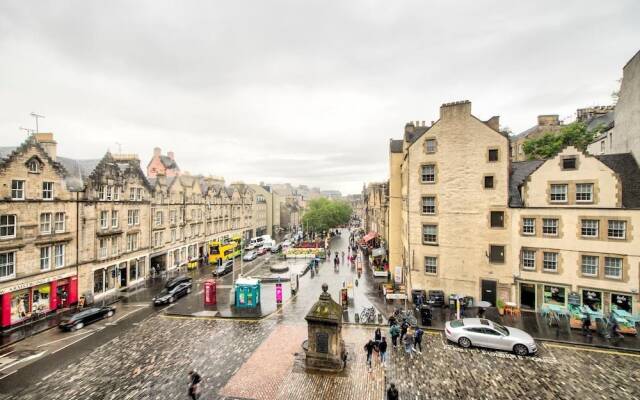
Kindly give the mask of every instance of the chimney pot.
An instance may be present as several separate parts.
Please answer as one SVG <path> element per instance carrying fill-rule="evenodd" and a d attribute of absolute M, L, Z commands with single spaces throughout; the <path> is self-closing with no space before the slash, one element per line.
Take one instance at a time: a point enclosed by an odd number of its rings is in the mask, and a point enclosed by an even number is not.
<path fill-rule="evenodd" d="M 153 151 L 155 157 L 156 156 L 160 156 L 161 154 L 161 148 L 157 147 L 155 147 Z"/>
<path fill-rule="evenodd" d="M 52 160 L 56 161 L 57 155 L 57 143 L 53 137 L 53 133 L 36 133 L 34 136 L 36 141 L 40 144 L 45 151 Z"/>

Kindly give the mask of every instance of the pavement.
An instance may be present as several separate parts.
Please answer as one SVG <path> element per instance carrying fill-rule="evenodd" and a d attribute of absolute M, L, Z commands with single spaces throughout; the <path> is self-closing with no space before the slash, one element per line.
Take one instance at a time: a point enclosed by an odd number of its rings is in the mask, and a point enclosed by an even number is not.
<path fill-rule="evenodd" d="M 573 399 L 640 398 L 640 354 L 543 342 L 538 355 L 527 357 L 475 348 L 465 349 L 446 342 L 441 332 L 429 331 L 425 334 L 423 352 L 409 355 L 402 349 L 390 349 L 388 364 L 384 367 L 376 360 L 370 373 L 366 366 L 363 345 L 373 334 L 374 326 L 347 324 L 343 326 L 343 335 L 349 354 L 346 371 L 339 374 L 310 374 L 301 365 L 301 345 L 306 336 L 305 314 L 320 295 L 322 283 L 328 282 L 330 295 L 336 300 L 342 283 L 355 279 L 355 273 L 346 268 L 336 270 L 326 262 L 319 270 L 300 279 L 300 290 L 277 310 L 263 318 L 250 320 L 172 315 L 164 312 L 176 306 L 155 308 L 134 300 L 142 298 L 143 292 L 120 303 L 114 321 L 105 320 L 68 335 L 54 329 L 15 344 L 14 354 L 0 355 L 0 367 L 9 366 L 0 377 L 0 398 L 5 399 L 186 399 L 187 372 L 195 368 L 203 377 L 201 399 L 383 399 L 386 388 L 391 381 L 399 387 L 401 399 Z M 379 301 L 375 295 L 376 283 L 363 273 L 355 290 L 349 316 Z M 176 303 L 202 297 L 196 291 Z M 331 246 L 339 250 L 345 244 L 337 238 Z M 15 354 L 23 355 L 22 361 L 8 361 Z"/>

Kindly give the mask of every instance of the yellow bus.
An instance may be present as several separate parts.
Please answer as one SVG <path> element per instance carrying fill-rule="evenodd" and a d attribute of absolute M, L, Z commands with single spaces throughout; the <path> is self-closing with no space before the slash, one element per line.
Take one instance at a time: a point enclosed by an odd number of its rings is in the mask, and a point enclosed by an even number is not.
<path fill-rule="evenodd" d="M 223 262 L 234 258 L 240 255 L 240 249 L 235 241 L 231 241 L 227 243 L 220 242 L 216 241 L 209 242 L 209 264 L 216 264 L 219 259 Z"/>

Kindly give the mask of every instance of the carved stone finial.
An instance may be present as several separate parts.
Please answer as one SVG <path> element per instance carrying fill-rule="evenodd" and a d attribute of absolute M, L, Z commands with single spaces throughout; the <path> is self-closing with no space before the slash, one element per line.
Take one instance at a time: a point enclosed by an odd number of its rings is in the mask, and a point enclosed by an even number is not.
<path fill-rule="evenodd" d="M 322 289 L 323 293 L 327 293 L 328 289 L 328 285 L 327 283 L 323 283 L 322 285 Z"/>

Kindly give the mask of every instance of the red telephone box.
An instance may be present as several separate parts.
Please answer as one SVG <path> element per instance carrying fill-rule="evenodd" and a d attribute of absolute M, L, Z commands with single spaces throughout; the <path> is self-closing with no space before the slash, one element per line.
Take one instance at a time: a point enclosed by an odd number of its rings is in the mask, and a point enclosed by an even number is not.
<path fill-rule="evenodd" d="M 204 304 L 207 305 L 215 305 L 217 301 L 216 295 L 217 285 L 216 281 L 212 279 L 204 281 Z"/>

